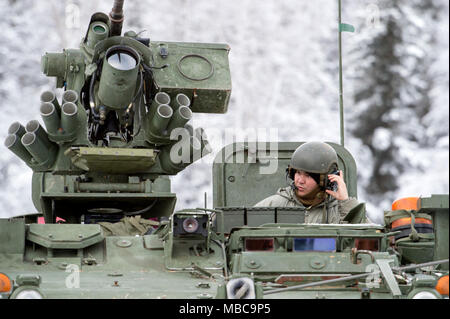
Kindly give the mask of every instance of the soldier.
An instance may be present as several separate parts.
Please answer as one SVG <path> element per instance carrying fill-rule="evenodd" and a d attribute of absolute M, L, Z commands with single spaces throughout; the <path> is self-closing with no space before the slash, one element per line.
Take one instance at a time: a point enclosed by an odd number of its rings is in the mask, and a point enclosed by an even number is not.
<path fill-rule="evenodd" d="M 332 223 L 336 224 L 340 223 L 350 210 L 358 205 L 358 201 L 354 198 L 349 198 L 342 171 L 338 171 L 338 159 L 335 150 L 327 144 L 320 142 L 308 142 L 298 147 L 293 154 L 291 158 L 290 164 L 287 169 L 287 174 L 293 181 L 290 186 L 278 190 L 277 194 L 271 196 L 257 203 L 254 207 L 299 207 L 305 209 L 305 223 Z"/>

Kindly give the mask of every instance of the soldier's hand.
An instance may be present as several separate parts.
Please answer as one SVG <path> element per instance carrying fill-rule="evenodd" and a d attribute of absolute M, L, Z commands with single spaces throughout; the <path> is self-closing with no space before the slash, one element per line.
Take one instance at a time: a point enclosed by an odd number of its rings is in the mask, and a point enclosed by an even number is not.
<path fill-rule="evenodd" d="M 344 200 L 348 199 L 348 193 L 346 185 L 343 178 L 343 174 L 342 169 L 340 172 L 339 170 L 339 175 L 336 175 L 332 174 L 328 175 L 328 178 L 330 182 L 336 182 L 338 187 L 336 192 L 331 190 L 326 190 L 326 193 L 334 197 L 339 200 Z"/>

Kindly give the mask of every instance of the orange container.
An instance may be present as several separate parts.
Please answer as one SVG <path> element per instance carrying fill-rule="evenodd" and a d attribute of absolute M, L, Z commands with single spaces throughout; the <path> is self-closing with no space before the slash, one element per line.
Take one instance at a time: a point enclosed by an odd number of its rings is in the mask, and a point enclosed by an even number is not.
<path fill-rule="evenodd" d="M 407 198 L 402 198 L 397 200 L 393 202 L 392 206 L 392 210 L 402 210 L 400 209 L 409 210 L 417 210 L 418 208 L 419 198 L 417 197 L 405 197 Z"/>

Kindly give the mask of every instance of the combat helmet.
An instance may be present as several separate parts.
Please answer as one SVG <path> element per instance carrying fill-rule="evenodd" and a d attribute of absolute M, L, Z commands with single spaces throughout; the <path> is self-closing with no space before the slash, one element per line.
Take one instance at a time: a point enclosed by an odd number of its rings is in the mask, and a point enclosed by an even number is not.
<path fill-rule="evenodd" d="M 317 182 L 321 186 L 325 186 L 326 175 L 332 173 L 338 169 L 338 159 L 336 151 L 328 144 L 321 142 L 308 142 L 299 146 L 294 152 L 291 158 L 290 164 L 287 169 L 289 177 L 293 180 L 296 171 L 299 170 L 316 175 L 321 180 Z"/>

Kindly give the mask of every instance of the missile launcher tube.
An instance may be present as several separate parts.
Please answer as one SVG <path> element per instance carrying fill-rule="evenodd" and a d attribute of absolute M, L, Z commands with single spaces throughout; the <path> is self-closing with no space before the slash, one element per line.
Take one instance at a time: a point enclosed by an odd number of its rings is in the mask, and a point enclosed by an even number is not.
<path fill-rule="evenodd" d="M 76 104 L 75 104 L 71 102 L 65 102 L 62 107 L 61 122 L 61 126 L 64 132 L 65 133 L 70 134 L 74 132 L 76 130 L 77 126 L 77 114 L 78 110 Z"/>
<path fill-rule="evenodd" d="M 184 127 L 187 122 L 192 118 L 192 111 L 186 106 L 181 106 L 176 110 L 175 110 L 173 115 L 167 127 L 167 131 L 170 133 L 173 129 L 181 127 Z"/>
<path fill-rule="evenodd" d="M 10 134 L 17 135 L 20 139 L 26 132 L 25 127 L 18 122 L 13 122 L 8 129 L 8 134 Z"/>
<path fill-rule="evenodd" d="M 62 104 L 64 104 L 68 102 L 74 103 L 76 104 L 78 100 L 78 94 L 76 91 L 72 90 L 68 90 L 64 92 L 62 96 Z"/>
<path fill-rule="evenodd" d="M 159 105 L 163 104 L 168 105 L 170 105 L 171 99 L 169 95 L 167 93 L 163 92 L 157 92 L 155 96 L 150 107 L 150 110 L 148 114 L 147 113 L 147 118 L 150 122 L 154 116 Z"/>
<path fill-rule="evenodd" d="M 169 105 L 164 104 L 160 104 L 162 105 L 159 105 L 154 116 L 153 117 L 150 122 L 150 126 L 149 128 L 152 133 L 158 135 L 162 135 L 166 129 L 171 118 L 173 114 L 173 110 L 171 109 Z"/>
<path fill-rule="evenodd" d="M 173 107 L 174 111 L 178 109 L 179 107 L 184 106 L 189 107 L 191 102 L 190 101 L 190 100 L 185 94 L 179 93 L 174 100 L 172 104 L 172 109 Z"/>
<path fill-rule="evenodd" d="M 43 102 L 45 103 L 41 103 L 40 109 L 40 113 L 43 121 L 48 132 L 52 134 L 56 134 L 57 133 L 59 128 L 60 128 L 61 123 L 59 115 L 55 107 L 55 105 L 50 102 Z"/>
<path fill-rule="evenodd" d="M 28 164 L 31 162 L 32 156 L 22 144 L 19 136 L 14 134 L 11 134 L 7 136 L 7 137 L 4 144 L 5 146 L 26 163 Z"/>
<path fill-rule="evenodd" d="M 37 163 L 45 163 L 49 158 L 49 150 L 44 142 L 34 133 L 29 132 L 27 133 L 22 136 L 21 141 L 23 145 L 29 153 L 30 153 Z"/>
<path fill-rule="evenodd" d="M 56 97 L 55 93 L 51 91 L 45 91 L 41 94 L 40 98 L 41 104 L 44 103 L 48 103 L 46 102 L 52 103 L 55 107 L 55 108 L 59 115 L 60 113 L 60 105 L 57 98 Z"/>
<path fill-rule="evenodd" d="M 34 133 L 44 145 L 48 148 L 52 147 L 52 142 L 48 139 L 48 135 L 37 120 L 31 120 L 26 124 L 25 128 L 27 133 Z"/>

